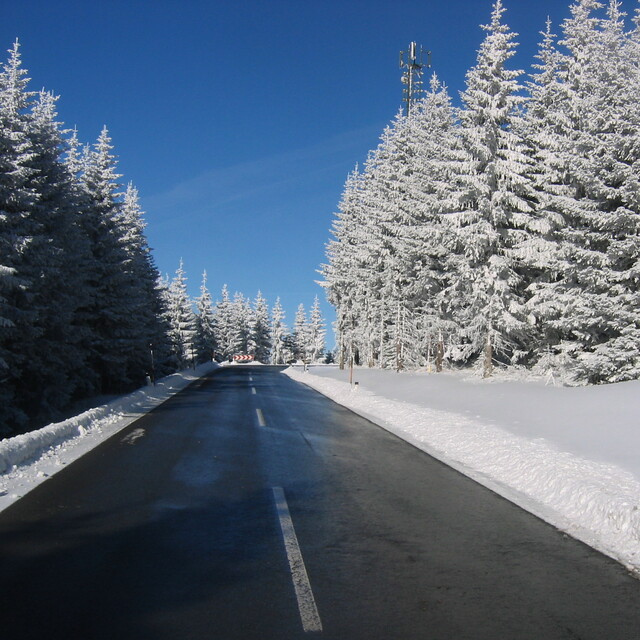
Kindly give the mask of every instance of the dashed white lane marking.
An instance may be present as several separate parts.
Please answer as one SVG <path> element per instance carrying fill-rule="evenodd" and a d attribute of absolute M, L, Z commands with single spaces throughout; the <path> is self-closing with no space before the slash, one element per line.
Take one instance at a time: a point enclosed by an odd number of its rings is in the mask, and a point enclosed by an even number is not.
<path fill-rule="evenodd" d="M 251 387 L 252 393 L 254 395 L 258 394 L 257 393 L 255 387 Z"/>
<path fill-rule="evenodd" d="M 304 562 L 291 517 L 284 491 L 282 487 L 273 487 L 272 489 L 286 552 L 288 559 L 303 629 L 306 632 L 322 632 L 322 625 Z"/>
<path fill-rule="evenodd" d="M 249 377 L 249 381 L 252 382 L 253 382 L 253 378 L 251 374 Z"/>
<path fill-rule="evenodd" d="M 123 438 L 122 437 L 121 443 L 132 445 L 134 444 L 136 440 L 144 436 L 146 431 L 142 428 L 137 428 Z"/>
<path fill-rule="evenodd" d="M 262 427 L 266 427 L 266 422 L 262 411 L 260 408 L 256 408 L 256 412 L 259 426 Z"/>

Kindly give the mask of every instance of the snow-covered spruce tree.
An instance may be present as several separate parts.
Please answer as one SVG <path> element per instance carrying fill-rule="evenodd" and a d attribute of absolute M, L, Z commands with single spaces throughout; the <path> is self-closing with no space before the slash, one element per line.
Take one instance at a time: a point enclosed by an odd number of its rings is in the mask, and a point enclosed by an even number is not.
<path fill-rule="evenodd" d="M 565 302 L 554 294 L 554 287 L 562 271 L 562 246 L 560 235 L 566 221 L 561 212 L 563 205 L 556 195 L 563 192 L 563 198 L 571 199 L 564 184 L 566 172 L 564 168 L 569 158 L 566 152 L 565 137 L 568 125 L 568 113 L 566 107 L 568 99 L 566 87 L 560 77 L 562 58 L 555 45 L 556 36 L 552 31 L 551 21 L 547 20 L 546 30 L 541 34 L 543 38 L 533 67 L 534 71 L 527 85 L 529 96 L 526 113 L 520 124 L 520 131 L 534 150 L 534 159 L 536 166 L 534 173 L 538 202 L 535 219 L 531 225 L 531 236 L 517 249 L 517 257 L 522 269 L 527 271 L 526 304 L 531 331 L 531 348 L 533 361 L 548 357 L 550 345 L 558 343 L 559 335 L 553 328 L 553 321 L 559 314 Z"/>
<path fill-rule="evenodd" d="M 180 350 L 172 330 L 172 296 L 170 292 L 171 282 L 167 273 L 165 276 L 159 276 L 156 282 L 156 287 L 159 297 L 159 307 L 162 325 L 165 329 L 163 336 L 149 344 L 151 363 L 151 369 L 150 374 L 154 381 L 160 377 L 180 370 L 182 366 L 179 356 Z"/>
<path fill-rule="evenodd" d="M 158 273 L 144 231 L 145 226 L 137 189 L 129 182 L 116 218 L 119 235 L 123 244 L 127 258 L 123 268 L 130 279 L 130 296 L 128 302 L 131 312 L 135 314 L 135 321 L 130 337 L 132 346 L 128 360 L 128 378 L 140 384 L 146 375 L 150 375 L 153 364 L 155 376 L 170 373 L 163 360 L 170 348 L 169 326 L 163 319 L 163 309 L 161 297 L 157 287 Z M 151 345 L 154 345 L 156 356 L 153 363 L 150 357 Z"/>
<path fill-rule="evenodd" d="M 253 309 L 250 340 L 251 346 L 250 353 L 252 353 L 257 361 L 265 364 L 269 362 L 271 351 L 271 324 L 267 302 L 259 290 L 253 303 Z"/>
<path fill-rule="evenodd" d="M 29 221 L 29 213 L 38 198 L 31 181 L 34 171 L 29 165 L 33 155 L 32 143 L 28 136 L 29 118 L 26 112 L 34 95 L 27 91 L 28 78 L 21 64 L 19 46 L 16 42 L 0 74 L 0 433 L 7 433 L 11 426 L 26 422 L 26 415 L 16 407 L 16 383 L 21 377 L 24 360 L 21 354 L 21 346 L 34 337 L 29 325 L 35 317 L 25 303 L 31 283 L 20 274 L 25 252 L 34 232 Z"/>
<path fill-rule="evenodd" d="M 86 342 L 93 371 L 99 376 L 98 389 L 104 392 L 116 392 L 132 388 L 143 382 L 145 373 L 148 369 L 148 346 L 145 334 L 136 315 L 141 305 L 140 285 L 133 271 L 131 253 L 127 249 L 127 227 L 121 215 L 122 202 L 120 198 L 116 162 L 110 137 L 105 126 L 93 148 L 84 162 L 85 170 L 81 177 L 85 197 L 81 222 L 89 240 L 93 260 L 89 277 L 90 302 L 82 311 L 83 320 L 92 333 Z"/>
<path fill-rule="evenodd" d="M 80 186 L 80 176 L 84 173 L 90 152 L 86 146 L 83 148 L 79 139 L 77 129 L 75 128 L 68 131 L 71 135 L 66 141 L 66 153 L 64 161 L 68 172 L 76 182 L 76 186 Z"/>
<path fill-rule="evenodd" d="M 294 335 L 290 333 L 284 336 L 283 344 L 284 348 L 284 356 L 285 362 L 290 363 L 295 361 L 294 355 L 295 349 Z"/>
<path fill-rule="evenodd" d="M 579 272 L 572 268 L 567 275 L 578 282 L 581 294 L 578 305 L 579 319 L 571 322 L 571 334 L 583 344 L 575 354 L 577 379 L 589 382 L 614 382 L 640 377 L 640 318 L 638 314 L 640 299 L 638 287 L 640 274 L 640 179 L 640 76 L 638 68 L 638 50 L 624 33 L 624 19 L 619 2 L 612 0 L 609 5 L 607 17 L 600 25 L 600 35 L 595 44 L 595 53 L 601 61 L 581 59 L 583 71 L 577 75 L 577 91 L 582 100 L 581 142 L 577 167 L 586 170 L 577 176 L 585 197 L 594 202 L 594 214 L 587 211 L 581 226 L 585 232 L 581 237 L 571 237 L 567 246 L 573 246 L 569 257 L 579 265 Z M 582 47 L 582 30 L 573 30 L 567 22 L 563 44 L 575 53 Z M 575 79 L 568 73 L 568 81 Z"/>
<path fill-rule="evenodd" d="M 356 316 L 356 299 L 370 300 L 375 305 L 375 291 L 366 289 L 372 268 L 374 268 L 369 241 L 373 237 L 375 222 L 369 219 L 363 199 L 366 177 L 357 168 L 348 176 L 332 229 L 333 238 L 328 242 L 326 250 L 327 262 L 321 269 L 323 277 L 322 286 L 326 289 L 328 301 L 336 308 L 336 325 L 338 361 L 341 367 L 353 351 Z M 370 321 L 370 315 L 367 308 L 359 320 L 363 324 Z"/>
<path fill-rule="evenodd" d="M 533 179 L 534 165 L 530 151 L 518 131 L 519 108 L 525 100 L 520 94 L 522 88 L 517 79 L 523 72 L 508 69 L 506 65 L 515 52 L 514 33 L 501 21 L 504 10 L 501 0 L 494 3 L 490 24 L 482 27 L 487 33 L 478 53 L 477 64 L 467 74 L 465 91 L 461 95 L 463 106 L 460 112 L 460 134 L 469 159 L 452 165 L 458 187 L 459 210 L 446 215 L 453 233 L 447 269 L 451 283 L 442 296 L 448 301 L 448 311 L 459 326 L 463 343 L 463 356 L 468 360 L 488 349 L 488 363 L 492 354 L 509 363 L 521 359 L 530 345 L 530 331 L 526 318 L 523 295 L 527 284 L 517 262 L 519 247 L 527 241 L 534 216 L 536 197 Z"/>
<path fill-rule="evenodd" d="M 534 282 L 529 305 L 540 329 L 546 360 L 570 369 L 577 381 L 600 382 L 636 378 L 640 372 L 640 337 L 638 320 L 638 258 L 640 254 L 638 217 L 639 113 L 638 95 L 640 84 L 634 38 L 626 35 L 619 1 L 611 1 L 606 16 L 600 17 L 595 13 L 604 6 L 594 0 L 582 0 L 571 5 L 571 17 L 563 23 L 562 52 L 547 53 L 547 60 L 533 87 L 534 106 L 546 97 L 546 119 L 538 144 L 545 157 L 543 213 L 544 220 L 552 220 L 557 250 L 548 257 L 547 277 Z"/>
<path fill-rule="evenodd" d="M 245 355 L 250 354 L 252 349 L 251 340 L 251 329 L 253 322 L 253 312 L 249 302 L 241 292 L 235 292 L 231 306 L 232 330 L 232 355 L 242 354 Z"/>
<path fill-rule="evenodd" d="M 430 255 L 435 243 L 426 243 L 431 239 L 427 227 L 438 215 L 423 205 L 425 181 L 418 186 L 422 160 L 417 133 L 423 123 L 419 117 L 425 113 L 418 108 L 408 117 L 399 114 L 383 134 L 380 146 L 370 155 L 365 168 L 362 197 L 369 223 L 373 223 L 367 246 L 369 253 L 369 267 L 365 272 L 366 289 L 356 302 L 354 316 L 356 324 L 353 354 L 355 362 L 366 361 L 371 367 L 376 361 L 382 366 L 393 366 L 398 369 L 408 366 L 415 366 L 421 363 L 421 340 L 427 336 L 418 333 L 418 317 L 430 294 L 425 289 L 427 270 L 422 268 L 430 262 Z"/>
<path fill-rule="evenodd" d="M 270 363 L 274 365 L 286 364 L 288 361 L 288 355 L 285 343 L 285 339 L 288 333 L 288 330 L 285 323 L 285 314 L 279 298 L 277 297 L 271 315 L 271 328 L 270 332 L 271 354 Z"/>
<path fill-rule="evenodd" d="M 20 345 L 24 363 L 18 388 L 20 403 L 28 414 L 39 424 L 53 419 L 72 397 L 80 394 L 91 375 L 83 348 L 83 338 L 86 334 L 77 311 L 87 304 L 89 293 L 86 280 L 91 259 L 88 241 L 80 225 L 80 209 L 73 180 L 61 158 L 65 145 L 55 109 L 56 99 L 51 94 L 42 92 L 31 108 L 28 133 L 32 147 L 30 165 L 33 170 L 31 181 L 38 197 L 30 209 L 28 219 L 31 230 L 30 240 L 24 249 L 20 274 L 30 282 L 25 308 L 31 311 L 30 337 Z"/>
<path fill-rule="evenodd" d="M 211 361 L 214 357 L 217 349 L 217 345 L 215 331 L 215 318 L 211 296 L 207 287 L 207 275 L 205 270 L 202 276 L 202 282 L 200 290 L 200 295 L 196 300 L 196 348 L 198 360 L 201 362 Z"/>
<path fill-rule="evenodd" d="M 294 322 L 293 338 L 294 350 L 294 356 L 296 360 L 301 360 L 305 362 L 309 361 L 311 349 L 310 346 L 310 335 L 309 326 L 307 320 L 307 316 L 304 304 L 300 303 L 297 309 Z"/>
<path fill-rule="evenodd" d="M 374 326 L 378 324 L 383 325 L 385 329 L 377 357 L 387 362 L 393 357 L 385 347 L 392 347 L 397 368 L 403 366 L 405 338 L 402 332 L 403 325 L 398 320 L 399 315 L 406 315 L 407 309 L 411 309 L 413 301 L 409 295 L 410 278 L 402 252 L 404 248 L 401 241 L 401 211 L 410 209 L 403 179 L 408 171 L 409 156 L 411 152 L 407 119 L 400 112 L 390 126 L 386 128 L 381 138 L 381 143 L 368 159 L 365 169 L 367 179 L 363 197 L 369 220 L 374 226 L 368 248 L 373 269 L 369 269 L 364 281 L 368 290 L 376 293 L 371 297 L 364 292 L 356 301 L 354 358 L 357 363 L 363 360 L 373 363 L 375 357 L 370 336 L 375 335 Z M 386 335 L 390 338 L 391 344 L 383 342 Z"/>
<path fill-rule="evenodd" d="M 16 43 L 2 72 L 0 82 L 1 149 L 0 206 L 0 263 L 4 263 L 0 285 L 1 309 L 0 334 L 0 359 L 8 364 L 6 370 L 0 371 L 2 404 L 0 421 L 19 429 L 26 417 L 36 422 L 50 420 L 79 391 L 90 374 L 81 348 L 82 328 L 78 321 L 77 310 L 86 300 L 85 274 L 88 257 L 88 244 L 78 223 L 78 206 L 73 181 L 61 159 L 65 146 L 55 110 L 56 97 L 42 91 L 35 102 L 27 87 L 26 70 L 22 69 L 19 47 Z M 4 172 L 10 168 L 10 180 Z"/>
<path fill-rule="evenodd" d="M 446 261 L 449 229 L 443 220 L 456 178 L 450 171 L 451 164 L 466 159 L 456 127 L 450 98 L 446 89 L 434 74 L 431 79 L 429 93 L 414 105 L 408 117 L 402 122 L 403 134 L 400 138 L 402 163 L 401 170 L 395 173 L 397 209 L 394 216 L 386 222 L 390 237 L 394 238 L 396 260 L 400 267 L 404 284 L 400 290 L 400 296 L 405 302 L 391 309 L 395 336 L 395 366 L 420 366 L 426 364 L 439 336 L 450 336 L 455 330 L 455 325 L 447 318 L 442 293 L 447 285 Z"/>
<path fill-rule="evenodd" d="M 448 99 L 435 80 L 428 98 L 415 105 L 408 117 L 399 114 L 383 134 L 380 144 L 367 160 L 360 198 L 370 227 L 365 246 L 369 254 L 369 263 L 363 262 L 361 267 L 366 285 L 355 306 L 354 361 L 398 368 L 421 365 L 425 359 L 429 337 L 439 323 L 436 295 L 442 285 L 441 257 L 443 252 L 442 227 L 439 211 L 443 197 L 438 183 L 443 177 L 443 158 L 455 149 L 455 140 L 448 135 L 453 124 L 446 104 Z"/>
<path fill-rule="evenodd" d="M 323 358 L 325 351 L 325 339 L 326 333 L 325 324 L 323 319 L 318 296 L 315 296 L 314 302 L 310 312 L 309 325 L 309 329 L 310 359 L 311 363 L 317 363 Z"/>
<path fill-rule="evenodd" d="M 226 283 L 221 290 L 221 299 L 215 304 L 215 331 L 217 342 L 218 353 L 221 360 L 226 360 L 235 355 L 234 332 L 234 321 L 232 304 Z"/>
<path fill-rule="evenodd" d="M 236 355 L 253 353 L 254 346 L 252 340 L 253 312 L 251 306 L 242 293 L 236 292 L 232 301 L 229 295 L 228 288 L 225 283 L 222 290 L 222 299 L 216 303 L 215 316 L 215 328 L 219 354 L 222 359 L 230 359 Z"/>
<path fill-rule="evenodd" d="M 415 104 L 409 117 L 399 114 L 383 134 L 380 145 L 369 156 L 363 173 L 355 172 L 349 176 L 332 231 L 334 238 L 327 246 L 328 263 L 322 267 L 323 282 L 329 301 L 336 307 L 339 358 L 343 364 L 347 359 L 379 366 L 417 366 L 426 362 L 429 357 L 428 350 L 438 334 L 451 334 L 453 325 L 444 313 L 440 294 L 445 286 L 446 235 L 448 228 L 441 219 L 450 199 L 451 184 L 454 178 L 449 164 L 464 157 L 456 130 L 450 100 L 446 90 L 434 75 L 430 91 L 424 99 Z"/>
<path fill-rule="evenodd" d="M 191 301 L 187 293 L 186 278 L 182 260 L 180 260 L 179 266 L 168 290 L 169 298 L 168 316 L 170 321 L 170 330 L 172 342 L 180 369 L 195 365 L 197 332 L 196 327 L 196 320 Z"/>
<path fill-rule="evenodd" d="M 332 230 L 335 238 L 327 247 L 328 264 L 323 267 L 324 283 L 330 302 L 336 306 L 339 361 L 341 366 L 348 362 L 385 365 L 393 359 L 393 353 L 399 340 L 396 310 L 412 304 L 412 300 L 405 297 L 409 284 L 396 227 L 400 209 L 406 199 L 400 177 L 407 171 L 408 137 L 405 117 L 399 113 L 393 123 L 384 129 L 379 146 L 369 154 L 363 174 L 355 172 L 348 177 L 338 215 Z"/>
<path fill-rule="evenodd" d="M 398 368 L 421 365 L 429 358 L 428 348 L 458 325 L 467 347 L 461 356 L 466 360 L 480 353 L 491 330 L 498 330 L 498 350 L 513 357 L 526 339 L 520 290 L 525 286 L 508 253 L 527 239 L 526 226 L 531 217 L 535 195 L 531 182 L 532 162 L 523 143 L 512 129 L 521 100 L 518 96 L 517 72 L 509 72 L 503 64 L 513 55 L 513 35 L 500 21 L 504 8 L 498 1 L 475 69 L 469 73 L 460 136 L 456 132 L 449 98 L 435 78 L 429 95 L 409 117 L 398 115 L 368 159 L 363 173 L 350 175 L 333 230 L 335 238 L 326 248 L 330 263 L 322 268 L 329 299 L 337 307 L 339 348 L 343 356 Z"/>
<path fill-rule="evenodd" d="M 168 318 L 168 298 L 164 289 L 162 278 L 158 276 L 155 285 L 155 294 L 152 299 L 152 306 L 155 316 L 155 322 L 147 343 L 149 358 L 146 373 L 153 381 L 175 372 L 178 368 L 172 351 L 171 334 L 171 328 Z"/>

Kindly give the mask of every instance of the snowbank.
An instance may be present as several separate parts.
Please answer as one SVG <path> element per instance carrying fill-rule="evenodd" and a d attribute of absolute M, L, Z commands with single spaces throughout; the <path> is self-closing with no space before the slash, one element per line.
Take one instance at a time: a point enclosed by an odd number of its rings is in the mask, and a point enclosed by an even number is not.
<path fill-rule="evenodd" d="M 356 369 L 354 378 L 359 385 L 351 387 L 348 381 L 349 372 L 333 367 L 311 368 L 308 373 L 296 368 L 286 369 L 287 374 L 373 421 L 573 536 L 615 558 L 638 573 L 640 568 L 640 382 L 581 388 L 550 387 L 539 383 L 470 381 L 457 374 L 398 373 L 387 371 Z"/>
<path fill-rule="evenodd" d="M 0 511 L 63 466 L 67 464 L 160 404 L 198 378 L 218 367 L 217 363 L 207 363 L 196 368 L 177 373 L 162 379 L 154 386 L 148 386 L 62 422 L 49 425 L 38 430 L 0 441 Z"/>

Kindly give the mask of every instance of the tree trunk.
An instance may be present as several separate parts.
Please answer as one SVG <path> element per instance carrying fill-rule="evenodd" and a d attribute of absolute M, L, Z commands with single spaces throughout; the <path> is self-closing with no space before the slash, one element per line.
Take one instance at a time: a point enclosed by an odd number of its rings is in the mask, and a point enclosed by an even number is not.
<path fill-rule="evenodd" d="M 435 357 L 436 372 L 441 372 L 443 368 L 444 352 L 444 340 L 440 336 L 436 348 L 436 359 Z"/>
<path fill-rule="evenodd" d="M 487 339 L 485 347 L 484 362 L 484 368 L 483 377 L 486 378 L 491 376 L 493 368 L 492 357 L 492 349 L 491 336 L 490 331 L 487 335 Z"/>

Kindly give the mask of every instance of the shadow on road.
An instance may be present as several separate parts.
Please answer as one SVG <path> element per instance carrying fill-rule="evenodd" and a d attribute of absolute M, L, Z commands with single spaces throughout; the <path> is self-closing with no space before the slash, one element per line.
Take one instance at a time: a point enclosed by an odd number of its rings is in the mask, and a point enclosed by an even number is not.
<path fill-rule="evenodd" d="M 156 639 L 260 637 L 254 633 L 276 616 L 260 595 L 266 589 L 280 590 L 287 570 L 280 548 L 270 491 L 247 492 L 241 499 L 211 501 L 192 509 L 161 501 L 151 512 L 145 505 L 131 504 L 116 512 L 70 506 L 49 519 L 25 520 L 18 526 L 0 528 L 3 603 L 2 637 L 67 639 L 74 636 L 89 639 L 114 638 Z M 256 574 L 256 567 L 269 565 L 271 576 Z M 238 617 L 238 597 L 246 603 L 245 615 Z"/>

